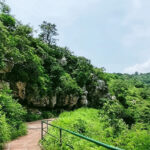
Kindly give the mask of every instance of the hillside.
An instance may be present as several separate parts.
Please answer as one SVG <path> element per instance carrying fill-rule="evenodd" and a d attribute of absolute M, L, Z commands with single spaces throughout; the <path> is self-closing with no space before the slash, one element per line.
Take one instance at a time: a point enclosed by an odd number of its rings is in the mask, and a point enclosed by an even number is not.
<path fill-rule="evenodd" d="M 28 114 L 28 110 L 37 109 L 39 117 L 48 116 L 42 114 L 41 109 L 48 110 L 50 114 L 53 111 L 72 111 L 63 113 L 55 123 L 65 128 L 70 128 L 71 121 L 74 117 L 76 122 L 71 130 L 87 135 L 102 141 L 122 148 L 134 150 L 148 150 L 150 141 L 149 135 L 150 129 L 150 73 L 144 74 L 135 73 L 131 75 L 118 73 L 106 73 L 104 68 L 95 68 L 87 58 L 75 56 L 67 47 L 57 46 L 55 36 L 58 35 L 56 25 L 44 21 L 40 26 L 41 31 L 38 37 L 34 38 L 34 30 L 28 25 L 24 25 L 11 15 L 9 7 L 4 3 L 0 2 L 0 7 L 0 136 L 0 150 L 4 143 L 19 136 L 26 134 L 26 128 L 23 122 L 33 120 L 32 116 Z M 74 142 L 77 149 L 82 148 L 83 149 L 85 145 L 81 142 L 81 147 L 77 147 L 76 138 Z M 42 143 L 46 150 L 50 147 L 47 143 Z M 87 123 L 93 125 L 93 129 L 89 129 L 86 125 Z M 93 120 L 88 116 L 96 115 L 95 120 Z M 81 107 L 88 107 L 86 108 L 77 109 Z M 100 133 L 97 135 L 97 130 Z"/>
<path fill-rule="evenodd" d="M 36 107 L 59 108 L 71 109 L 77 107 L 89 104 L 94 106 L 93 99 L 107 97 L 107 84 L 103 80 L 103 73 L 102 69 L 97 69 L 92 66 L 89 60 L 83 57 L 78 57 L 72 54 L 67 48 L 63 48 L 55 45 L 53 41 L 54 41 L 53 36 L 47 34 L 53 30 L 56 32 L 55 26 L 49 23 L 45 22 L 41 25 L 41 33 L 38 38 L 33 38 L 33 29 L 27 25 L 24 25 L 20 23 L 13 17 L 8 12 L 4 13 L 3 11 L 0 16 L 0 36 L 1 40 L 0 47 L 0 78 L 2 83 L 9 85 L 14 94 L 14 98 L 19 99 L 19 102 L 25 105 Z M 45 39 L 46 36 L 50 36 L 49 38 Z"/>

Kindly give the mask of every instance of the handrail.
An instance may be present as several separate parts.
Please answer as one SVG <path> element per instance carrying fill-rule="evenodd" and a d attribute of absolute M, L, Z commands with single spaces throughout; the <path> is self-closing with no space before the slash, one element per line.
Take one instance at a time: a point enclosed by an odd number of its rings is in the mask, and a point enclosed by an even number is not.
<path fill-rule="evenodd" d="M 45 130 L 44 130 L 43 129 L 43 125 L 44 123 L 47 124 L 47 131 L 48 134 L 48 126 L 51 126 L 60 130 L 60 145 L 62 145 L 62 131 L 64 131 L 76 136 L 81 138 L 90 142 L 106 148 L 112 150 L 122 150 L 124 149 L 120 149 L 120 148 L 109 145 L 95 140 L 91 138 L 85 136 L 69 130 L 65 129 L 61 127 L 55 126 L 57 125 L 53 125 L 49 123 L 48 124 L 48 120 L 46 121 L 42 120 L 41 123 L 42 128 L 40 129 L 42 129 L 41 132 L 42 130 L 41 135 L 43 140 L 43 132 L 44 131 L 46 132 Z"/>

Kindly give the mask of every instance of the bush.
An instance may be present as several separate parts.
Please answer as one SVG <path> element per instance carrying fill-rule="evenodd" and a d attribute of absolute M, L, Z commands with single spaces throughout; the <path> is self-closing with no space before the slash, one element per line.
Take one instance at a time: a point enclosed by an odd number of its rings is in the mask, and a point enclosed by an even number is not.
<path fill-rule="evenodd" d="M 104 114 L 102 116 L 101 110 L 87 108 L 83 108 L 70 112 L 65 112 L 61 114 L 58 120 L 52 122 L 55 125 L 69 130 L 86 136 L 94 139 L 101 142 L 128 150 L 148 150 L 150 145 L 150 138 L 149 134 L 150 134 L 149 126 L 143 125 L 145 124 L 139 123 L 135 124 L 131 129 L 129 129 L 123 120 L 115 118 L 115 119 L 111 118 L 108 116 Z M 42 143 L 44 150 L 48 150 L 52 148 L 56 148 L 53 150 L 59 150 L 59 149 L 67 150 L 71 149 L 65 144 L 69 144 L 73 146 L 75 150 L 87 149 L 88 150 L 105 150 L 105 148 L 101 147 L 75 136 L 64 131 L 62 131 L 62 138 L 63 144 L 61 148 L 60 149 L 59 141 L 59 129 L 54 128 L 50 127 L 49 130 L 50 134 L 51 134 L 58 138 L 58 141 L 56 143 L 55 139 L 47 134 L 44 138 L 46 139 L 40 142 Z M 112 121 L 110 120 L 113 119 L 114 123 L 111 127 L 111 125 Z M 117 130 L 117 135 L 116 133 Z"/>
<path fill-rule="evenodd" d="M 0 137 L 0 141 L 1 145 L 9 140 L 10 140 L 22 135 L 25 135 L 27 130 L 26 127 L 27 126 L 23 123 L 25 118 L 26 112 L 22 106 L 18 103 L 17 102 L 17 101 L 12 98 L 10 90 L 6 89 L 0 91 L 0 135 L 3 135 L 1 136 Z"/>
<path fill-rule="evenodd" d="M 113 136 L 113 128 L 109 126 L 110 127 L 106 127 L 106 125 L 101 116 L 100 118 L 99 111 L 99 110 L 94 109 L 82 108 L 75 111 L 69 112 L 65 112 L 60 115 L 59 119 L 53 122 L 53 124 L 59 126 L 77 133 L 79 133 L 88 137 L 90 137 L 96 140 L 109 144 L 111 144 L 111 139 Z M 98 146 L 95 144 L 89 142 L 66 132 L 62 131 L 63 139 L 63 147 L 62 149 L 69 149 L 69 147 L 65 145 L 66 143 L 72 145 L 76 150 L 85 149 L 91 150 L 96 149 L 103 149 L 103 148 Z M 53 138 L 47 135 L 46 134 L 44 142 L 43 140 L 42 143 L 42 144 L 45 150 L 52 149 L 50 148 L 55 147 L 56 150 L 61 149 L 59 143 L 55 142 Z M 59 137 L 59 130 L 54 128 L 50 128 L 49 131 L 52 134 L 57 137 Z"/>
<path fill-rule="evenodd" d="M 6 141 L 10 140 L 11 132 L 10 133 L 10 128 L 6 121 L 5 114 L 4 116 L 0 110 L 0 149 L 2 149 L 3 143 L 8 142 Z"/>
<path fill-rule="evenodd" d="M 117 138 L 115 142 L 117 142 L 119 146 L 120 144 L 123 149 L 138 150 L 148 150 L 150 146 L 150 132 L 149 128 L 144 125 L 145 124 L 138 123 L 136 124 L 131 128 L 132 129 L 125 132 L 121 132 L 123 133 Z"/>
<path fill-rule="evenodd" d="M 30 110 L 29 109 L 26 115 L 26 120 L 27 122 L 39 120 L 43 119 L 47 119 L 56 117 L 60 114 L 58 112 L 53 110 L 52 111 L 44 110 L 40 110 L 40 108 L 37 112 L 35 111 L 30 112 L 32 111 Z"/>

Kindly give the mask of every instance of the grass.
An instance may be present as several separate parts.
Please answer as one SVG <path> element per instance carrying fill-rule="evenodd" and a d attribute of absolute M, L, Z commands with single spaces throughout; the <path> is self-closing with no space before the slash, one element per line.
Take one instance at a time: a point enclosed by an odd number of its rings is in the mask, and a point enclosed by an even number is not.
<path fill-rule="evenodd" d="M 150 130 L 145 127 L 142 123 L 136 124 L 130 129 L 129 130 L 125 124 L 122 120 L 118 120 L 121 130 L 120 129 L 116 135 L 116 130 L 115 126 L 111 126 L 109 123 L 110 121 L 108 117 L 109 116 L 101 115 L 101 110 L 89 108 L 81 108 L 74 111 L 68 112 L 64 112 L 60 115 L 58 120 L 53 121 L 52 125 L 53 124 L 60 127 L 64 128 L 86 136 L 96 140 L 104 143 L 110 145 L 124 149 L 129 150 L 148 150 L 150 146 Z M 89 150 L 106 150 L 106 148 L 104 148 L 95 144 L 89 142 L 66 132 L 62 131 L 62 138 L 63 144 L 61 148 L 58 141 L 56 143 L 56 139 L 52 137 L 47 134 L 44 139 L 41 143 L 43 147 L 44 150 L 48 150 L 53 148 L 53 150 L 70 150 L 70 148 L 65 144 L 69 144 L 73 146 L 75 150 L 80 150 L 84 149 Z M 53 135 L 59 139 L 59 130 L 55 128 L 51 127 L 49 129 L 49 133 Z"/>

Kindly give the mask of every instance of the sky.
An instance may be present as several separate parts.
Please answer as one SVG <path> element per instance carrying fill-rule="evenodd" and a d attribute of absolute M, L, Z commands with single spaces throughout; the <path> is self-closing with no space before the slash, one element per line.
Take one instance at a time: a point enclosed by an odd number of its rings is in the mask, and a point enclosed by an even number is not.
<path fill-rule="evenodd" d="M 57 25 L 58 33 L 59 33 L 57 45 L 69 48 L 75 55 L 79 56 L 83 56 L 91 60 L 91 63 L 96 67 L 104 67 L 107 72 L 133 73 L 137 71 L 141 73 L 145 73 L 150 72 L 150 4 L 150 0 L 6 0 L 6 2 L 11 8 L 11 13 L 19 20 L 23 23 L 32 26 L 35 30 L 39 31 L 39 26 L 45 19 L 45 21 L 53 23 Z"/>

